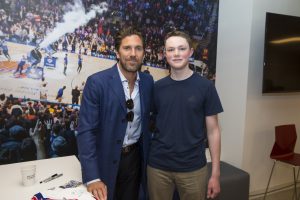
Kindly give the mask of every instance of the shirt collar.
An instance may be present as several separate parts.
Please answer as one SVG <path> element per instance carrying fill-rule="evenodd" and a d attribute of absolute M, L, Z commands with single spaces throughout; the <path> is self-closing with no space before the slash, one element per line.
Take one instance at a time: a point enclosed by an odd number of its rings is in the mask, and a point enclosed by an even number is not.
<path fill-rule="evenodd" d="M 124 82 L 128 82 L 128 81 L 122 73 L 120 69 L 120 67 L 118 63 L 117 62 L 117 67 L 119 75 L 121 79 L 122 84 Z M 136 81 L 140 81 L 139 73 L 137 71 L 137 78 L 135 82 L 136 83 L 138 82 Z"/>

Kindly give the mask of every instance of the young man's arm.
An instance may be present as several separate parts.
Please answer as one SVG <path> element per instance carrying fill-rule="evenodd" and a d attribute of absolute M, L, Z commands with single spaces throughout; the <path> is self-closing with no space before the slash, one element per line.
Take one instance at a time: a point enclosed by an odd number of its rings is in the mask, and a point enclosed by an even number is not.
<path fill-rule="evenodd" d="M 207 116 L 206 119 L 207 134 L 212 164 L 212 173 L 210 179 L 209 177 L 207 193 L 207 198 L 215 198 L 220 192 L 220 183 L 219 179 L 220 175 L 220 157 L 221 141 L 221 137 L 220 130 L 219 128 L 217 115 L 213 115 L 211 116 Z"/>

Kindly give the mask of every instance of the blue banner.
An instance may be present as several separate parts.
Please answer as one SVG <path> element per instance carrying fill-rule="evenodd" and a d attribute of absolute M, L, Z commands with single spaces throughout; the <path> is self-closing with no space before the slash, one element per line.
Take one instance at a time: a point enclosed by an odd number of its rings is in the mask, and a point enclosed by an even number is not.
<path fill-rule="evenodd" d="M 56 66 L 56 58 L 54 57 L 45 57 L 44 60 L 44 66 L 51 68 L 55 68 Z"/>

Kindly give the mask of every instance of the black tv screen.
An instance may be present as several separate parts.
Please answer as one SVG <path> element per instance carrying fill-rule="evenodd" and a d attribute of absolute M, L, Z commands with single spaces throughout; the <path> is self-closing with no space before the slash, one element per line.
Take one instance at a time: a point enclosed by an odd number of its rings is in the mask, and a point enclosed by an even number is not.
<path fill-rule="evenodd" d="M 263 93 L 272 93 L 295 92 L 300 92 L 300 17 L 291 16 L 279 14 L 270 13 L 266 13 L 266 19 L 264 59 L 263 78 Z"/>

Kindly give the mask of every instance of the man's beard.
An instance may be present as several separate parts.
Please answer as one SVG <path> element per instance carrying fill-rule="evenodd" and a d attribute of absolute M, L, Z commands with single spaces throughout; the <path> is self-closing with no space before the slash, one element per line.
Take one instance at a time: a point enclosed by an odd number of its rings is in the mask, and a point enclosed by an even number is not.
<path fill-rule="evenodd" d="M 135 63 L 134 65 L 130 65 L 128 64 L 131 60 L 124 62 L 120 59 L 119 62 L 120 67 L 124 70 L 128 72 L 135 72 L 140 71 L 140 70 L 142 66 L 142 62 L 139 62 L 135 59 L 134 58 Z"/>

